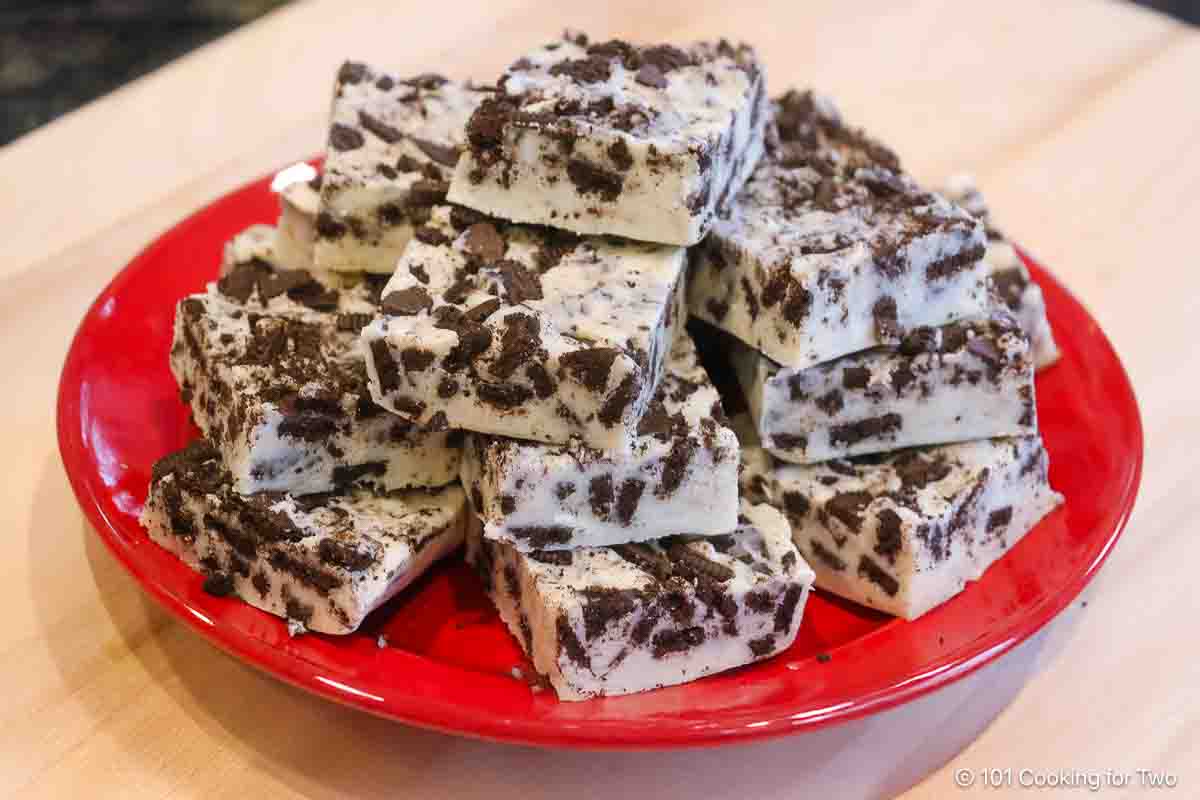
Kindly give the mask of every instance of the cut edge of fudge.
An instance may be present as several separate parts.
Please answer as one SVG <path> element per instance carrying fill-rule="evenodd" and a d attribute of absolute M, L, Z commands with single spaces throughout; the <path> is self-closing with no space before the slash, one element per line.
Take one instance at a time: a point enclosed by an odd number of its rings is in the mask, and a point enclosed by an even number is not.
<path fill-rule="evenodd" d="M 444 202 L 453 168 L 458 159 L 464 127 L 476 104 L 491 91 L 430 73 L 405 78 L 352 60 L 339 67 L 334 86 L 327 143 L 314 236 L 314 265 L 323 270 L 390 274 L 414 230 L 425 223 L 433 205 Z"/>
<path fill-rule="evenodd" d="M 726 337 L 740 383 L 764 445 L 778 459 L 801 464 L 912 447 L 1002 436 L 1030 435 L 1037 432 L 1034 366 L 1029 341 L 1015 320 L 1004 312 L 994 312 L 990 317 L 958 322 L 936 328 L 922 327 L 911 330 L 898 346 L 878 347 L 800 370 L 782 367 L 732 337 Z"/>
<path fill-rule="evenodd" d="M 670 537 L 662 540 L 610 547 L 523 554 L 507 544 L 483 538 L 477 522 L 468 532 L 468 559 L 475 565 L 501 617 L 539 672 L 553 686 L 560 700 L 581 700 L 597 696 L 614 696 L 679 684 L 767 658 L 790 647 L 797 636 L 814 573 L 794 549 L 786 521 L 769 505 L 743 506 L 737 530 L 717 538 Z"/>
<path fill-rule="evenodd" d="M 868 456 L 803 466 L 775 463 L 764 451 L 744 454 L 743 491 L 764 496 L 788 518 L 797 547 L 816 572 L 818 587 L 857 603 L 905 619 L 914 619 L 957 595 L 1018 543 L 1042 519 L 1064 501 L 1047 483 L 1048 456 L 1038 435 L 912 449 L 882 456 Z"/>
<path fill-rule="evenodd" d="M 283 231 L 282 214 L 278 225 L 257 224 L 251 225 L 236 234 L 223 246 L 218 278 L 223 278 L 238 267 L 259 262 L 270 269 L 280 271 L 305 272 L 322 286 L 334 289 L 350 289 L 371 279 L 381 286 L 380 279 L 386 276 L 326 271 L 315 268 L 311 260 L 311 243 L 306 252 L 299 241 Z M 293 228 L 298 220 L 292 219 Z"/>
<path fill-rule="evenodd" d="M 562 446 L 472 434 L 464 449 L 462 479 L 489 538 L 506 541 L 521 551 L 599 546 L 651 539 L 681 530 L 694 535 L 716 535 L 735 528 L 738 509 L 738 441 L 726 421 L 719 396 L 699 362 L 689 333 L 681 329 L 668 357 L 664 375 L 628 453 L 599 452 L 576 442 Z"/>
<path fill-rule="evenodd" d="M 1056 363 L 1061 355 L 1048 319 L 1044 296 L 1040 286 L 1034 281 L 1027 266 L 1007 236 L 994 226 L 990 210 L 973 177 L 967 174 L 958 174 L 946 180 L 944 193 L 986 224 L 988 243 L 985 257 L 995 296 L 1016 318 L 1031 340 L 1036 366 L 1039 371 Z"/>
<path fill-rule="evenodd" d="M 845 125 L 833 104 L 810 92 L 790 91 L 773 102 L 767 153 L 727 214 L 718 219 L 704 243 L 694 251 L 689 277 L 689 309 L 692 315 L 730 333 L 787 367 L 803 368 L 879 344 L 897 344 L 907 330 L 924 325 L 939 325 L 985 313 L 988 307 L 987 278 L 984 266 L 985 234 L 983 223 L 944 198 L 921 188 L 901 167 L 896 154 L 858 129 Z"/>
<path fill-rule="evenodd" d="M 562 39 L 532 51 L 509 66 L 497 83 L 498 92 L 480 105 L 467 126 L 467 144 L 450 186 L 449 200 L 513 221 L 551 225 L 583 234 L 613 234 L 641 240 L 691 246 L 705 235 L 714 217 L 736 193 L 761 157 L 766 113 L 765 74 L 751 47 L 722 40 L 682 46 L 630 44 L 624 41 L 590 42 L 585 35 L 567 32 Z"/>
<path fill-rule="evenodd" d="M 462 434 L 450 431 L 426 431 L 387 413 L 371 401 L 365 366 L 358 347 L 357 328 L 370 320 L 377 309 L 370 284 L 340 291 L 315 281 L 307 271 L 276 269 L 261 257 L 237 264 L 206 292 L 183 299 L 178 306 L 169 364 L 196 423 L 221 450 L 240 492 L 287 491 L 297 494 L 324 492 L 349 483 L 371 484 L 383 489 L 445 485 L 458 477 Z"/>
<path fill-rule="evenodd" d="M 468 514 L 462 489 L 454 485 L 435 490 L 380 494 L 360 489 L 334 494 L 295 497 L 280 493 L 245 496 L 233 492 L 231 478 L 215 449 L 201 439 L 155 463 L 149 494 L 140 519 L 152 540 L 207 577 L 203 588 L 214 595 L 235 595 L 256 608 L 289 620 L 289 628 L 335 634 L 351 633 L 368 614 L 401 591 L 433 564 L 462 544 Z"/>
<path fill-rule="evenodd" d="M 316 233 L 316 219 L 320 209 L 321 174 L 307 162 L 299 162 L 279 171 L 272 179 L 271 190 L 278 195 L 280 209 L 275 228 L 275 251 L 286 268 L 303 268 L 318 273 L 312 259 Z M 328 280 L 333 281 L 339 273 L 328 272 Z"/>
<path fill-rule="evenodd" d="M 507 224 L 455 206 L 436 208 L 429 225 L 418 232 L 383 293 L 382 316 L 363 329 L 362 338 L 373 397 L 378 404 L 423 426 L 445 425 L 477 432 L 552 443 L 565 443 L 575 436 L 594 449 L 626 450 L 660 380 L 667 351 L 685 317 L 683 248 L 599 237 L 581 237 L 537 227 Z"/>
<path fill-rule="evenodd" d="M 1028 268 L 1012 244 L 1005 240 L 994 240 L 989 243 L 985 260 L 989 266 L 992 290 L 998 301 L 1012 313 L 1030 338 L 1037 370 L 1046 369 L 1059 361 L 1061 355 L 1047 315 L 1045 300 L 1041 287 L 1034 281 Z"/>
<path fill-rule="evenodd" d="M 260 261 L 277 270 L 303 270 L 324 286 L 336 289 L 349 289 L 364 283 L 374 283 L 377 291 L 390 276 L 373 273 L 335 271 L 316 268 L 313 257 L 322 175 L 307 162 L 298 162 L 278 171 L 272 178 L 270 190 L 278 196 L 280 210 L 275 225 L 259 224 L 251 225 L 234 235 L 223 247 L 219 274 L 222 278 L 239 265 Z"/>

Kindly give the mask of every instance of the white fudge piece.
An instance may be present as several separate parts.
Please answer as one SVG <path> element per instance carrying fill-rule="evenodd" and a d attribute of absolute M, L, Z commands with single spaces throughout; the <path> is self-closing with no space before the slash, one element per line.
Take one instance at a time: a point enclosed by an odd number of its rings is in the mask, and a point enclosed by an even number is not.
<path fill-rule="evenodd" d="M 800 370 L 779 366 L 755 350 L 729 337 L 731 357 L 761 440 L 774 456 L 793 463 L 808 463 L 916 446 L 1003 436 L 1031 435 L 1037 432 L 1033 361 L 1029 341 L 1012 317 L 999 312 L 988 318 L 911 331 L 899 346 L 877 347 Z"/>
<path fill-rule="evenodd" d="M 993 293 L 1011 312 L 1031 340 L 1036 368 L 1040 370 L 1055 363 L 1061 357 L 1046 313 L 1044 296 L 1040 288 L 1034 281 L 1026 265 L 1005 235 L 993 226 L 989 209 L 972 176 L 961 174 L 949 178 L 944 189 L 945 195 L 986 223 L 988 243 L 984 259 L 992 282 Z"/>
<path fill-rule="evenodd" d="M 641 240 L 684 245 L 694 244 L 706 234 L 715 216 L 737 192 L 761 157 L 766 113 L 765 76 L 751 47 L 726 43 L 699 43 L 679 48 L 668 45 L 638 46 L 619 41 L 589 44 L 586 37 L 570 34 L 515 61 L 498 81 L 499 93 L 483 102 L 467 127 L 467 148 L 456 168 L 448 199 L 508 220 L 550 225 L 584 234 L 614 234 Z"/>
<path fill-rule="evenodd" d="M 947 178 L 942 187 L 941 191 L 949 199 L 986 224 L 990 218 L 990 210 L 983 195 L 979 190 L 974 177 L 967 173 L 958 173 Z"/>
<path fill-rule="evenodd" d="M 223 248 L 220 275 L 224 276 L 241 264 L 259 261 L 277 270 L 304 270 L 324 286 L 337 289 L 348 289 L 366 283 L 377 294 L 389 276 L 372 273 L 333 272 L 315 268 L 313 262 L 317 193 L 313 182 L 297 179 L 302 175 L 317 175 L 312 167 L 304 162 L 278 172 L 272 184 L 280 199 L 280 215 L 275 226 L 260 224 L 252 225 L 235 235 Z M 319 184 L 320 175 L 312 180 Z"/>
<path fill-rule="evenodd" d="M 279 493 L 245 496 L 236 492 L 219 453 L 201 440 L 157 462 L 141 521 L 151 539 L 206 576 L 205 589 L 219 595 L 235 593 L 245 602 L 316 632 L 343 634 L 353 632 L 370 612 L 390 599 L 462 542 L 468 513 L 463 491 L 456 485 L 436 490 L 383 494 L 357 489 L 340 494 L 297 497 Z"/>
<path fill-rule="evenodd" d="M 371 272 L 334 272 L 317 269 L 312 262 L 313 238 L 316 234 L 319 174 L 306 163 L 298 163 L 276 174 L 271 186 L 280 199 L 280 214 L 275 225 L 257 224 L 240 231 L 224 244 L 221 255 L 221 276 L 227 275 L 236 266 L 261 260 L 275 270 L 305 270 L 321 284 L 333 289 L 349 289 L 363 283 L 372 284 L 375 294 L 390 277 Z M 311 181 L 298 179 L 302 175 L 318 175 Z"/>
<path fill-rule="evenodd" d="M 263 224 L 250 226 L 237 234 L 224 245 L 219 275 L 224 276 L 240 265 L 260 261 L 277 270 L 304 270 L 325 287 L 342 288 L 361 281 L 347 273 L 322 272 L 311 267 L 311 258 L 306 258 L 283 233 L 281 228 Z"/>
<path fill-rule="evenodd" d="M 239 265 L 259 260 L 277 269 L 293 269 L 285 264 L 278 252 L 276 227 L 264 224 L 254 224 L 236 234 L 223 245 L 220 273 L 223 277 Z"/>
<path fill-rule="evenodd" d="M 185 298 L 178 306 L 170 365 L 198 426 L 222 452 L 238 492 L 287 491 L 296 494 L 324 492 L 351 481 L 387 489 L 444 485 L 458 477 L 462 434 L 447 431 L 423 432 L 372 403 L 357 334 L 379 309 L 369 281 L 342 291 L 319 284 L 308 272 L 277 270 L 261 259 L 242 262 L 204 293 Z"/>
<path fill-rule="evenodd" d="M 829 103 L 808 93 L 789 92 L 774 103 L 773 135 L 768 137 L 768 153 L 726 216 L 719 218 L 705 242 L 697 249 L 689 279 L 689 310 L 693 315 L 728 332 L 787 367 L 803 368 L 877 345 L 897 343 L 905 331 L 918 326 L 936 326 L 982 314 L 988 305 L 983 224 L 944 198 L 921 190 L 901 168 L 896 155 L 858 130 L 845 125 Z"/>
<path fill-rule="evenodd" d="M 383 293 L 383 315 L 363 330 L 372 394 L 380 405 L 422 425 L 451 427 L 543 442 L 566 443 L 574 435 L 594 449 L 627 451 L 658 383 L 667 352 L 686 316 L 683 304 L 684 248 L 596 237 L 583 238 L 543 228 L 505 224 L 459 208 L 439 207 L 408 248 Z"/>
<path fill-rule="evenodd" d="M 989 240 L 985 261 L 989 268 L 994 294 L 1014 316 L 1031 341 L 1035 364 L 1038 371 L 1057 362 L 1060 356 L 1047 315 L 1044 297 L 1041 289 L 1033 280 L 1027 267 L 1010 242 L 1000 239 Z"/>
<path fill-rule="evenodd" d="M 271 187 L 278 196 L 280 203 L 280 215 L 277 222 L 274 248 L 283 267 L 289 269 L 307 269 L 314 272 L 313 255 L 316 236 L 316 219 L 320 209 L 320 188 L 322 178 L 310 164 L 300 162 L 282 170 L 274 176 Z"/>
<path fill-rule="evenodd" d="M 427 220 L 431 205 L 444 201 L 451 172 L 457 160 L 465 123 L 485 92 L 432 74 L 403 79 L 356 62 L 346 62 L 339 70 L 335 84 L 327 151 L 320 191 L 320 207 L 316 223 L 314 263 L 318 270 L 391 273 L 414 230 Z"/>
<path fill-rule="evenodd" d="M 714 538 L 676 537 L 610 547 L 523 553 L 509 545 L 482 537 L 476 526 L 468 531 L 468 558 L 474 563 L 503 619 L 540 674 L 546 677 L 562 701 L 625 694 L 678 684 L 769 657 L 790 647 L 798 631 L 814 574 L 794 548 L 786 520 L 770 506 L 744 504 L 736 530 Z"/>
<path fill-rule="evenodd" d="M 485 526 L 485 536 L 511 543 L 520 550 L 595 547 L 656 538 L 672 532 L 711 535 L 734 529 L 738 512 L 738 441 L 726 424 L 720 398 L 698 361 L 691 337 L 681 330 L 667 359 L 663 377 L 649 411 L 642 417 L 629 454 L 603 453 L 578 444 L 550 445 L 479 435 L 469 436 L 464 452 L 462 479 Z"/>
<path fill-rule="evenodd" d="M 763 453 L 744 453 L 743 481 L 747 495 L 763 495 L 789 519 L 796 546 L 817 572 L 817 586 L 852 601 L 897 616 L 912 620 L 961 592 L 968 581 L 979 579 L 988 567 L 1012 548 L 1034 525 L 1064 500 L 1047 482 L 1048 456 L 1037 435 L 929 447 L 803 466 L 775 462 Z"/>
<path fill-rule="evenodd" d="M 274 268 L 292 270 L 301 269 L 310 271 L 323 283 L 330 283 L 331 276 L 322 275 L 313 270 L 312 251 L 318 202 L 319 174 L 310 164 L 299 162 L 281 170 L 273 176 L 270 190 L 279 197 L 280 213 L 276 226 L 262 224 L 252 225 L 235 235 L 223 248 L 220 275 L 225 275 L 237 265 L 257 260 L 265 261 Z"/>

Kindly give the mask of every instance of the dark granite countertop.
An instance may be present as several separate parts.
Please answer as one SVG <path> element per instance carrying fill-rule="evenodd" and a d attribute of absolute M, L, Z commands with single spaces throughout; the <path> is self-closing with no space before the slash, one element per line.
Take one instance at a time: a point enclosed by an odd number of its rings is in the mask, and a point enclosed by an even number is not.
<path fill-rule="evenodd" d="M 0 0 L 0 146 L 54 119 L 283 4 L 286 0 L 63 0 L 48 2 L 35 0 Z"/>

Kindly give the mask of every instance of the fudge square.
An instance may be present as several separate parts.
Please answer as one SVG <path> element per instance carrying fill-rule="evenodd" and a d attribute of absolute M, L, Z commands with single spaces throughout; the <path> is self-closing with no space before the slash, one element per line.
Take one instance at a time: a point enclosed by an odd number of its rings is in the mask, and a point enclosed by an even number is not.
<path fill-rule="evenodd" d="M 538 672 L 549 680 L 561 700 L 580 700 L 599 695 L 620 695 L 682 683 L 769 657 L 788 648 L 795 641 L 814 574 L 792 545 L 786 520 L 771 506 L 744 504 L 735 530 L 714 538 L 672 536 L 649 542 L 572 550 L 521 552 L 507 544 L 483 538 L 477 525 L 468 529 L 468 559 L 475 565 L 504 622 L 523 647 Z"/>
<path fill-rule="evenodd" d="M 764 446 L 783 461 L 807 463 L 916 446 L 1003 436 L 1031 435 L 1037 432 L 1033 359 L 1029 341 L 1011 315 L 999 311 L 989 317 L 935 328 L 922 327 L 911 330 L 899 346 L 881 346 L 800 370 L 779 366 L 753 349 L 734 340 L 729 343 L 734 366 Z"/>
<path fill-rule="evenodd" d="M 775 101 L 772 132 L 768 137 L 768 152 L 727 215 L 719 218 L 695 255 L 689 279 L 689 310 L 693 315 L 732 334 L 784 366 L 803 368 L 880 344 L 894 344 L 912 327 L 938 325 L 982 314 L 988 301 L 984 256 L 984 225 L 966 211 L 916 185 L 890 150 L 842 122 L 834 106 L 812 94 L 792 91 Z"/>
<path fill-rule="evenodd" d="M 282 170 L 273 177 L 271 189 L 278 194 L 280 202 L 280 214 L 276 223 L 274 248 L 278 259 L 285 268 L 314 270 L 313 253 L 316 236 L 316 219 L 320 209 L 320 191 L 322 176 L 309 164 L 300 162 Z"/>
<path fill-rule="evenodd" d="M 282 169 L 273 176 L 270 189 L 279 199 L 280 212 L 275 225 L 258 224 L 249 226 L 237 234 L 224 245 L 220 275 L 225 275 L 237 265 L 259 259 L 276 269 L 287 270 L 306 270 L 326 286 L 341 286 L 354 278 L 353 274 L 327 272 L 315 269 L 313 264 L 316 218 L 318 213 L 321 176 L 312 166 L 302 161 Z"/>
<path fill-rule="evenodd" d="M 244 601 L 271 614 L 287 618 L 294 629 L 344 635 L 357 629 L 367 614 L 390 599 L 463 541 L 467 511 L 464 492 L 456 485 L 434 490 L 379 494 L 363 489 L 303 497 L 271 492 L 247 497 L 238 493 L 218 451 L 201 439 L 156 463 L 141 521 L 151 539 L 206 576 L 205 589 L 214 594 L 236 594 Z"/>
<path fill-rule="evenodd" d="M 1045 301 L 1041 289 L 1033 280 L 1027 267 L 1008 238 L 992 224 L 991 214 L 984 198 L 969 175 L 960 174 L 949 179 L 944 190 L 945 195 L 985 222 L 988 240 L 985 258 L 994 296 L 1009 309 L 1031 340 L 1036 368 L 1040 370 L 1055 363 L 1060 356 L 1046 313 Z"/>
<path fill-rule="evenodd" d="M 959 593 L 1013 546 L 1042 518 L 1062 502 L 1062 497 L 1047 484 L 1048 456 L 1038 435 L 928 447 L 804 466 L 778 463 L 749 454 L 743 477 L 749 494 L 762 493 L 789 519 L 795 544 L 817 573 L 817 586 L 860 604 L 912 620 Z M 766 473 L 755 473 L 755 465 L 768 465 Z"/>
<path fill-rule="evenodd" d="M 383 293 L 382 316 L 362 330 L 372 394 L 380 405 L 426 427 L 450 427 L 545 442 L 565 443 L 574 435 L 594 449 L 627 450 L 657 385 L 668 351 L 686 317 L 683 289 L 684 248 L 597 237 L 584 238 L 541 227 L 508 225 L 460 207 L 438 207 L 428 225 L 418 230 Z"/>
<path fill-rule="evenodd" d="M 592 547 L 656 538 L 673 531 L 707 535 L 728 532 L 736 526 L 738 510 L 738 441 L 725 420 L 720 397 L 701 366 L 689 334 L 681 329 L 669 355 L 662 380 L 649 410 L 641 419 L 628 454 L 604 453 L 579 444 L 551 445 L 473 434 L 464 448 L 462 479 L 489 538 L 507 541 L 520 550 Z"/>
<path fill-rule="evenodd" d="M 561 41 L 553 42 L 515 61 L 497 82 L 499 91 L 480 105 L 467 126 L 467 148 L 456 167 L 448 199 L 508 220 L 550 225 L 584 234 L 614 234 L 636 239 L 682 245 L 695 244 L 706 234 L 716 214 L 737 192 L 761 156 L 766 113 L 765 75 L 751 47 L 721 41 L 678 48 L 670 45 L 638 46 L 619 41 L 590 44 L 585 36 L 566 34 Z"/>
<path fill-rule="evenodd" d="M 332 104 L 330 129 L 322 179 L 313 258 L 316 268 L 327 271 L 363 271 L 390 274 L 415 228 L 427 220 L 431 206 L 444 200 L 466 121 L 486 92 L 430 74 L 403 79 L 356 62 L 347 62 L 338 70 Z"/>
<path fill-rule="evenodd" d="M 361 282 L 359 278 L 367 274 L 326 272 L 313 268 L 311 262 L 311 243 L 307 250 L 296 246 L 296 242 L 284 230 L 281 224 L 276 225 L 254 224 L 240 231 L 223 246 L 219 276 L 224 277 L 240 265 L 258 261 L 275 271 L 288 271 L 301 270 L 312 276 L 321 285 L 333 288 L 349 287 Z M 381 276 L 375 276 L 378 288 L 382 287 Z"/>
<path fill-rule="evenodd" d="M 299 163 L 278 172 L 272 182 L 272 190 L 279 196 L 280 212 L 275 225 L 256 224 L 243 229 L 224 245 L 220 271 L 222 277 L 239 265 L 259 259 L 274 270 L 303 270 L 324 286 L 336 289 L 349 289 L 367 282 L 376 296 L 391 275 L 379 273 L 334 271 L 315 268 L 313 260 L 321 176 L 307 163 Z M 315 177 L 301 180 L 297 176 L 306 174 Z"/>
<path fill-rule="evenodd" d="M 378 282 L 364 281 L 352 289 L 337 290 L 320 284 L 308 272 L 278 269 L 265 259 L 270 249 L 254 250 L 242 240 L 227 252 L 260 254 L 230 266 L 226 274 L 206 292 L 183 299 L 177 308 L 170 366 L 198 426 L 223 455 L 237 492 L 286 491 L 296 494 L 325 492 L 349 482 L 368 483 L 384 489 L 443 485 L 456 480 L 461 453 L 461 433 L 451 431 L 421 432 L 411 423 L 385 412 L 371 400 L 357 332 L 377 311 Z"/>

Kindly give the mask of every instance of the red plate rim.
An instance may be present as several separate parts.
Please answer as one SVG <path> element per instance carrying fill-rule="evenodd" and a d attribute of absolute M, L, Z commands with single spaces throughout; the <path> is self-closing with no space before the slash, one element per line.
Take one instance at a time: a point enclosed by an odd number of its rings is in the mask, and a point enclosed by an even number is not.
<path fill-rule="evenodd" d="M 510 717 L 479 712 L 451 692 L 435 698 L 419 692 L 384 699 L 326 677 L 327 670 L 293 652 L 283 652 L 231 625 L 216 623 L 148 567 L 121 532 L 129 523 L 119 518 L 104 483 L 90 466 L 89 447 L 81 427 L 81 343 L 110 299 L 118 296 L 171 241 L 196 234 L 212 210 L 265 189 L 269 176 L 229 192 L 161 235 L 120 271 L 90 307 L 75 334 L 60 377 L 57 407 L 57 429 L 60 452 L 69 480 L 85 515 L 110 551 L 143 588 L 172 615 L 183 620 L 224 651 L 306 691 L 384 717 L 443 732 L 505 742 L 569 748 L 630 749 L 705 746 L 767 738 L 843 722 L 905 703 L 964 677 L 1033 635 L 1067 606 L 1096 574 L 1124 529 L 1136 499 L 1143 466 L 1143 430 L 1132 385 L 1112 345 L 1081 304 L 1056 279 L 1023 253 L 1048 300 L 1059 333 L 1087 329 L 1113 370 L 1106 385 L 1112 405 L 1123 415 L 1131 457 L 1113 488 L 1118 499 L 1114 509 L 1098 526 L 1106 529 L 1087 542 L 1095 550 L 1086 567 L 1011 618 L 989 625 L 978 637 L 923 664 L 921 670 L 856 688 L 852 699 L 818 708 L 722 713 L 719 723 L 698 723 L 656 716 L 651 724 L 614 720 L 550 726 L 538 716 Z M 444 691 L 463 671 L 407 652 L 403 664 L 421 672 L 420 683 Z M 912 624 L 893 619 L 863 638 L 884 639 L 895 637 L 898 626 Z"/>

